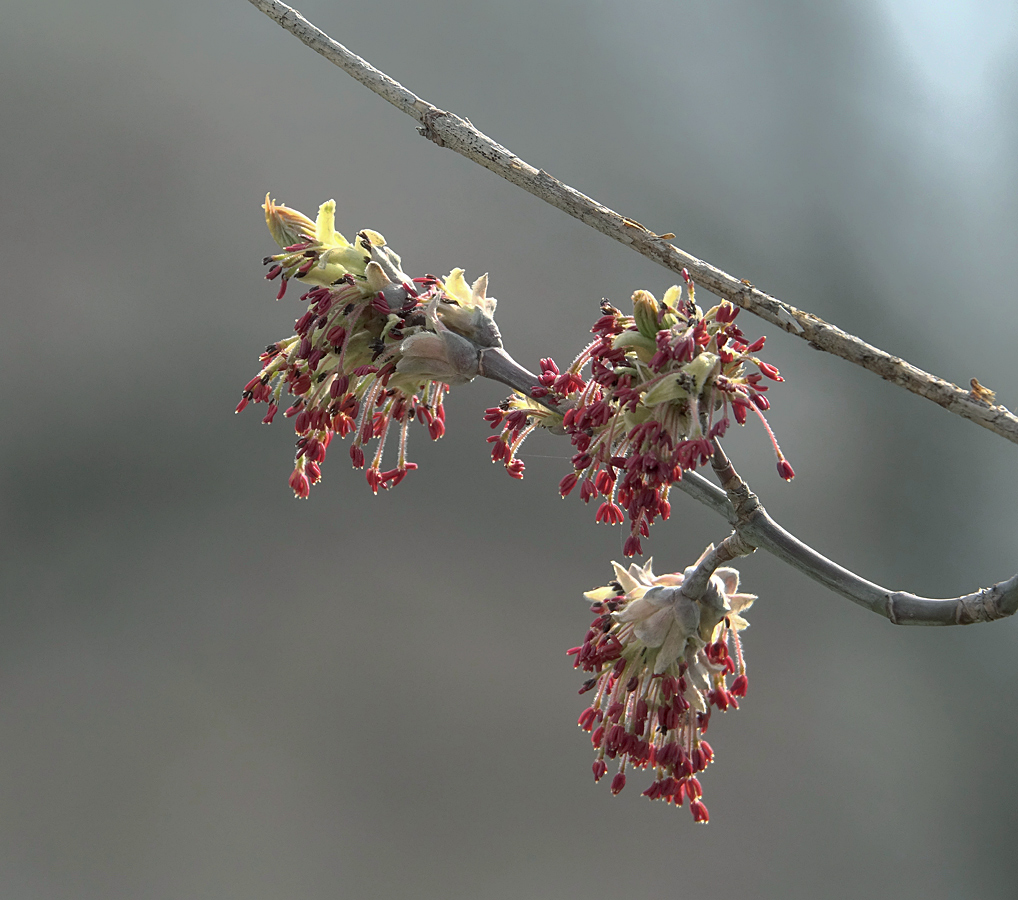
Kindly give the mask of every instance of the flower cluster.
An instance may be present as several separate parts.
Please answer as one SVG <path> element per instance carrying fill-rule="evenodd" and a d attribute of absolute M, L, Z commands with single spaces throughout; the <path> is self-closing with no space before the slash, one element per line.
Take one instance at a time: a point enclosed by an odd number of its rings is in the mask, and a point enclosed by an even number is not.
<path fill-rule="evenodd" d="M 740 310 L 725 301 L 703 313 L 695 301 L 693 282 L 684 271 L 687 290 L 673 285 L 660 301 L 642 289 L 633 295 L 634 315 L 626 317 L 604 300 L 601 316 L 592 328 L 596 338 L 563 373 L 551 359 L 541 359 L 540 383 L 529 398 L 518 394 L 485 414 L 492 428 L 502 428 L 492 439 L 492 459 L 503 462 L 512 477 L 522 477 L 523 464 L 515 455 L 521 443 L 536 426 L 559 429 L 569 434 L 574 448 L 573 471 L 562 479 L 559 492 L 566 497 L 577 485 L 584 503 L 601 496 L 595 520 L 617 525 L 629 517 L 630 533 L 623 550 L 627 557 L 642 553 L 640 538 L 648 536 L 652 521 L 670 516 L 669 489 L 687 471 L 710 461 L 713 438 L 723 436 L 732 417 L 743 425 L 750 410 L 761 418 L 777 455 L 779 475 L 789 481 L 795 474 L 780 450 L 761 412 L 769 408 L 764 379 L 783 381 L 775 367 L 757 358 L 766 338 L 749 342 L 734 321 Z M 534 398 L 551 403 L 559 412 L 544 408 Z M 580 374 L 590 365 L 589 379 Z"/>
<path fill-rule="evenodd" d="M 396 485 L 417 465 L 406 459 L 407 428 L 414 418 L 426 426 L 433 441 L 441 437 L 445 430 L 443 398 L 450 385 L 465 383 L 477 376 L 480 351 L 502 344 L 493 316 L 497 300 L 486 297 L 487 275 L 468 286 L 460 269 L 454 269 L 444 281 L 429 275 L 411 280 L 402 270 L 401 261 L 378 232 L 363 229 L 352 244 L 335 230 L 335 202 L 322 203 L 316 221 L 267 197 L 264 206 L 267 224 L 282 252 L 266 258 L 267 280 L 280 279 L 279 300 L 293 279 L 309 287 L 300 299 L 308 308 L 296 321 L 294 335 L 269 345 L 260 357 L 261 369 L 246 385 L 237 413 L 250 403 L 265 402 L 269 407 L 263 423 L 270 424 L 288 394 L 284 416 L 293 419 L 298 438 L 295 467 L 288 481 L 296 496 L 304 499 L 321 477 L 321 466 L 332 437 L 352 435 L 350 454 L 354 467 L 365 467 L 365 447 L 375 441 L 375 449 L 365 472 L 372 491 Z M 384 471 L 381 464 L 388 435 L 399 428 L 397 465 Z"/>
<path fill-rule="evenodd" d="M 713 750 L 704 738 L 713 708 L 725 711 L 746 695 L 748 684 L 738 632 L 749 626 L 741 614 L 757 599 L 753 595 L 738 593 L 739 573 L 725 566 L 715 569 L 701 597 L 693 599 L 682 592 L 683 582 L 691 576 L 697 564 L 681 573 L 654 576 L 650 560 L 644 567 L 632 563 L 628 570 L 613 562 L 617 579 L 608 586 L 586 593 L 596 615 L 582 645 L 567 652 L 575 658 L 574 666 L 592 674 L 579 692 L 595 691 L 592 704 L 581 714 L 578 725 L 590 735 L 596 754 L 592 772 L 597 782 L 607 773 L 607 760 L 619 759 L 619 767 L 611 782 L 611 793 L 618 794 L 626 785 L 626 767 L 654 771 L 654 781 L 642 794 L 681 806 L 687 798 L 695 822 L 709 821 L 698 776 L 714 758 Z"/>

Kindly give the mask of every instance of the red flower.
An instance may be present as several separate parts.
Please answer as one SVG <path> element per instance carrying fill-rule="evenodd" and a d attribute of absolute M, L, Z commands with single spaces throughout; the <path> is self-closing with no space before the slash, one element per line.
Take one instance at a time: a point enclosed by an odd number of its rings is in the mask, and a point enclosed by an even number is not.
<path fill-rule="evenodd" d="M 734 321 L 739 310 L 725 301 L 704 313 L 695 303 L 693 282 L 687 279 L 686 297 L 678 286 L 670 288 L 660 303 L 646 290 L 633 294 L 634 315 L 627 318 L 605 301 L 592 331 L 597 337 L 563 373 L 552 359 L 543 359 L 534 396 L 554 402 L 564 413 L 555 416 L 531 399 L 517 395 L 485 416 L 494 428 L 502 425 L 501 442 L 493 450 L 493 459 L 515 466 L 517 449 L 536 426 L 557 428 L 569 435 L 576 452 L 572 458 L 573 472 L 559 484 L 563 497 L 582 479 L 581 497 L 586 503 L 594 489 L 606 498 L 596 511 L 596 521 L 617 524 L 628 516 L 630 532 L 623 551 L 627 557 L 642 552 L 640 538 L 648 536 L 650 523 L 669 514 L 668 490 L 686 472 L 710 462 L 713 438 L 723 436 L 730 423 L 729 408 L 737 423 L 745 424 L 748 409 L 760 416 L 769 405 L 760 373 L 746 374 L 746 363 L 753 362 L 768 379 L 782 381 L 776 368 L 750 355 L 763 348 L 762 338 L 749 345 Z M 787 480 L 795 474 L 773 442 L 779 457 L 779 474 Z M 589 366 L 589 381 L 580 375 Z"/>
<path fill-rule="evenodd" d="M 576 667 L 592 674 L 579 693 L 595 692 L 592 703 L 579 717 L 578 725 L 590 734 L 596 755 L 593 769 L 596 782 L 607 772 L 606 759 L 620 762 L 610 787 L 616 795 L 626 786 L 626 767 L 653 771 L 654 781 L 643 795 L 681 806 L 687 798 L 695 822 L 709 821 L 697 775 L 713 761 L 714 751 L 703 737 L 708 728 L 712 706 L 722 711 L 737 707 L 735 697 L 745 697 L 748 684 L 738 632 L 749 625 L 741 615 L 756 597 L 738 592 L 739 572 L 726 566 L 716 569 L 703 595 L 695 601 L 682 593 L 682 584 L 692 570 L 655 577 L 649 561 L 645 567 L 631 565 L 628 570 L 613 562 L 616 578 L 612 585 L 586 593 L 596 615 L 581 645 L 568 651 Z"/>

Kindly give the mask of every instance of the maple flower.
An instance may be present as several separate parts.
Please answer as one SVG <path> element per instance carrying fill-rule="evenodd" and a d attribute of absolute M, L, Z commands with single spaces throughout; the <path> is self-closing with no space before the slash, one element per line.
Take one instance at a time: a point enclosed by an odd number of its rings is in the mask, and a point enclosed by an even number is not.
<path fill-rule="evenodd" d="M 407 460 L 407 431 L 414 418 L 425 426 L 434 441 L 445 433 L 443 398 L 450 386 L 470 382 L 478 373 L 478 360 L 483 349 L 502 346 L 493 316 L 497 300 L 486 297 L 487 275 L 468 288 L 461 269 L 454 269 L 444 281 L 431 275 L 412 279 L 404 273 L 400 259 L 380 233 L 364 228 L 352 243 L 335 230 L 335 201 L 322 203 L 316 221 L 265 196 L 264 207 L 268 229 L 283 251 L 265 259 L 267 280 L 281 279 L 277 299 L 282 299 L 292 279 L 309 288 L 299 297 L 307 308 L 294 324 L 295 334 L 267 346 L 260 357 L 261 371 L 246 384 L 237 413 L 253 402 L 269 405 L 263 422 L 269 424 L 285 402 L 284 417 L 293 418 L 298 439 L 295 466 L 288 481 L 296 496 L 304 499 L 321 477 L 321 466 L 333 436 L 350 437 L 350 457 L 355 468 L 367 466 L 366 479 L 374 492 L 397 484 L 417 465 Z M 398 430 L 397 465 L 384 471 L 381 462 L 388 437 Z M 373 442 L 376 448 L 368 462 L 364 449 Z"/>
<path fill-rule="evenodd" d="M 784 381 L 776 368 L 758 358 L 766 338 L 749 341 L 734 322 L 740 310 L 726 301 L 703 312 L 695 303 L 695 285 L 685 272 L 686 292 L 673 285 L 660 301 L 645 290 L 633 294 L 634 315 L 626 316 L 603 300 L 601 317 L 591 329 L 596 338 L 563 373 L 551 358 L 541 360 L 540 384 L 531 396 L 549 401 L 559 412 L 542 408 L 539 402 L 518 394 L 485 414 L 493 429 L 501 427 L 501 434 L 493 440 L 492 458 L 505 464 L 510 474 L 521 478 L 523 467 L 515 452 L 532 429 L 543 426 L 569 434 L 574 448 L 573 471 L 560 481 L 560 493 L 565 497 L 579 484 L 582 501 L 600 498 L 595 521 L 618 524 L 629 518 L 630 532 L 623 551 L 628 558 L 642 552 L 641 540 L 656 517 L 670 517 L 669 490 L 684 472 L 710 461 L 713 438 L 723 436 L 732 420 L 744 425 L 751 411 L 761 418 L 777 456 L 779 475 L 789 481 L 794 475 L 762 414 L 769 407 L 764 380 Z M 582 374 L 589 365 L 589 379 Z"/>
<path fill-rule="evenodd" d="M 655 576 L 650 559 L 644 567 L 634 563 L 627 569 L 613 562 L 616 578 L 610 585 L 586 593 L 596 615 L 581 645 L 567 652 L 575 657 L 574 666 L 592 674 L 579 693 L 595 692 L 592 703 L 579 717 L 578 725 L 590 735 L 596 754 L 592 772 L 597 782 L 608 772 L 607 759 L 620 761 L 611 783 L 612 794 L 618 794 L 626 784 L 626 767 L 653 771 L 654 781 L 642 794 L 681 806 L 687 799 L 695 822 L 709 821 L 698 776 L 714 759 L 714 751 L 704 738 L 713 709 L 738 708 L 738 698 L 746 696 L 748 681 L 739 632 L 749 626 L 742 614 L 757 597 L 739 592 L 739 573 L 729 566 L 716 568 L 700 598 L 693 599 L 682 592 L 682 585 L 712 548 L 711 544 L 695 564 L 678 573 Z"/>

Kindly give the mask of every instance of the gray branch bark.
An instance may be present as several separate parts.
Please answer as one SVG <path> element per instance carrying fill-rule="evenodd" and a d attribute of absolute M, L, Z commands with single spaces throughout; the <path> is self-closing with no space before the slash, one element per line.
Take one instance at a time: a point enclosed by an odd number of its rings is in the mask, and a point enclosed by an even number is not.
<path fill-rule="evenodd" d="M 1018 444 L 1018 417 L 1002 406 L 994 406 L 975 397 L 970 391 L 922 370 L 808 313 L 789 305 L 669 243 L 673 235 L 658 235 L 634 220 L 621 215 L 522 160 L 462 118 L 428 103 L 315 27 L 298 12 L 277 0 L 249 0 L 252 4 L 321 55 L 420 123 L 419 132 L 440 146 L 448 147 L 679 275 L 684 267 L 700 286 L 821 349 L 878 374 L 882 378 L 937 403 L 948 410 Z"/>
<path fill-rule="evenodd" d="M 890 590 L 866 580 L 828 559 L 795 537 L 775 522 L 735 470 L 716 440 L 713 468 L 723 487 L 723 492 L 695 473 L 687 472 L 676 486 L 694 496 L 709 494 L 715 509 L 727 504 L 726 514 L 737 535 L 749 546 L 765 550 L 834 592 L 898 625 L 961 625 L 992 621 L 1014 615 L 1018 608 L 1018 573 L 1005 581 L 960 597 L 945 599 L 924 598 L 905 592 Z"/>

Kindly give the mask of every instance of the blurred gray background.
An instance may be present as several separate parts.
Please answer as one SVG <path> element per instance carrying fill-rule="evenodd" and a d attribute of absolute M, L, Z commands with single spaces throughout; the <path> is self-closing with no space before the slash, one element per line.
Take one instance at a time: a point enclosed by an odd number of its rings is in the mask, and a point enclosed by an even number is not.
<path fill-rule="evenodd" d="M 590 779 L 591 749 L 574 722 L 585 704 L 564 650 L 580 641 L 590 617 L 580 592 L 607 580 L 621 530 L 593 525 L 593 508 L 554 495 L 570 451 L 555 439 L 530 441 L 522 484 L 489 464 L 482 410 L 505 396 L 499 385 L 478 382 L 451 394 L 447 438 L 433 445 L 415 428 L 409 453 L 421 470 L 376 499 L 337 443 L 309 502 L 291 497 L 292 429 L 232 411 L 265 343 L 291 333 L 297 292 L 277 304 L 259 261 L 274 249 L 259 208 L 265 192 L 308 213 L 335 196 L 340 230 L 380 229 L 413 271 L 489 273 L 507 346 L 521 362 L 573 358 L 604 296 L 625 307 L 635 287 L 662 293 L 673 276 L 414 132 L 414 124 L 243 2 L 2 2 L 0 15 L 4 398 L 0 634 L 0 896 L 11 899 L 384 898 L 778 897 L 1014 898 L 1018 872 L 1016 621 L 962 629 L 898 630 L 761 554 L 742 563 L 745 587 L 760 594 L 746 642 L 752 689 L 741 710 L 716 717 L 709 732 L 718 760 L 703 778 L 711 825 L 640 797 L 640 776 L 617 799 Z M 1018 211 L 1018 17 L 1010 0 L 958 3 L 897 0 L 484 3 L 316 0 L 300 6 L 309 19 L 433 103 L 460 114 L 534 164 L 721 267 L 961 385 L 975 376 L 1016 407 L 1014 272 Z M 766 437 L 754 422 L 728 440 L 729 452 L 777 519 L 815 546 L 874 581 L 933 596 L 955 596 L 1015 572 L 1015 446 L 771 328 L 768 357 L 788 379 L 773 391 L 771 422 L 799 476 L 788 486 L 777 478 Z M 660 570 L 682 567 L 726 531 L 724 523 L 681 495 L 648 544 Z M 748 335 L 769 330 L 743 313 Z"/>

